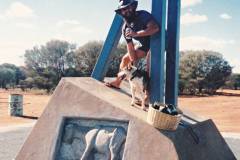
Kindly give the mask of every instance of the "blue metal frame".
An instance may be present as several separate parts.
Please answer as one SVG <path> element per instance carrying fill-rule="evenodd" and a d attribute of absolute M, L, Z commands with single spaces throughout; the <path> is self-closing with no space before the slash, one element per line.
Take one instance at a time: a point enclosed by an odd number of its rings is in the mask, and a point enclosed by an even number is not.
<path fill-rule="evenodd" d="M 168 38 L 167 36 L 167 41 L 166 60 L 166 85 L 165 102 L 169 104 L 172 104 L 177 105 L 178 91 L 178 80 L 179 60 L 179 40 L 180 20 L 180 13 L 181 5 L 180 0 L 168 0 L 168 15 L 167 32 Z"/>
<path fill-rule="evenodd" d="M 101 52 L 98 58 L 98 60 L 95 66 L 91 76 L 92 77 L 100 81 L 102 81 L 103 80 L 105 75 L 106 75 L 107 70 L 109 61 L 110 60 L 110 56 L 112 52 L 116 47 L 121 37 L 121 29 L 123 24 L 123 20 L 120 16 L 116 14 L 112 23 L 110 30 L 108 34 Z"/>
<path fill-rule="evenodd" d="M 152 103 L 156 101 L 164 103 L 168 103 L 172 104 L 177 105 L 178 87 L 178 80 L 179 58 L 179 39 L 180 17 L 180 8 L 181 10 L 180 0 L 152 0 L 152 14 L 160 26 L 160 31 L 158 34 L 151 36 L 151 53 L 150 74 L 151 78 L 150 85 L 151 83 L 150 94 L 150 102 Z M 101 81 L 103 80 L 106 74 L 107 68 L 111 53 L 116 47 L 120 39 L 121 35 L 121 28 L 123 24 L 123 20 L 120 16 L 116 14 L 100 55 L 93 71 L 92 76 L 94 78 Z M 167 1 L 168 3 L 168 14 L 166 13 Z M 167 33 L 165 30 L 166 22 L 167 18 Z M 165 49 L 166 51 L 166 64 L 165 61 Z M 166 75 L 164 74 L 166 69 Z"/>
<path fill-rule="evenodd" d="M 151 79 L 150 80 L 150 103 L 152 103 L 156 101 L 164 103 L 164 78 L 165 54 L 165 34 L 166 14 L 166 0 L 152 0 L 152 14 L 160 26 L 160 30 L 159 34 L 156 34 L 151 37 L 151 52 L 150 75 Z"/>

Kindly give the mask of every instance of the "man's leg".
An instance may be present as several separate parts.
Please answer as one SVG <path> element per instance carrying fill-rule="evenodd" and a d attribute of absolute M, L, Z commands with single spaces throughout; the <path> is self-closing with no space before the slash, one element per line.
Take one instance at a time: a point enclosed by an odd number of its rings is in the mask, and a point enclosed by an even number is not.
<path fill-rule="evenodd" d="M 150 51 L 148 51 L 146 58 L 146 68 L 149 75 L 150 77 Z"/>
<path fill-rule="evenodd" d="M 148 74 L 149 78 L 150 76 L 150 51 L 148 51 L 146 58 L 146 70 Z M 148 91 L 149 88 L 146 89 L 148 90 L 145 90 L 144 103 L 144 104 L 148 104 L 149 102 L 149 89 Z M 142 109 L 146 111 L 149 109 L 145 107 Z"/>
<path fill-rule="evenodd" d="M 119 87 L 121 83 L 121 82 L 125 77 L 117 75 L 116 79 L 113 81 L 109 83 L 106 83 L 106 86 L 111 87 L 119 88 Z M 120 65 L 119 69 L 120 67 L 120 71 L 121 70 L 125 67 L 130 63 L 130 58 L 128 53 L 126 53 L 122 58 Z"/>
<path fill-rule="evenodd" d="M 129 53 L 126 53 L 122 58 L 120 65 L 120 70 L 124 69 L 127 65 L 131 62 L 130 59 Z M 119 88 L 120 85 L 122 80 L 125 79 L 121 76 L 117 76 L 115 80 L 109 83 L 106 83 L 106 85 L 110 87 L 114 87 Z M 146 53 L 144 51 L 137 49 L 135 52 L 136 58 L 137 60 L 146 56 Z"/>

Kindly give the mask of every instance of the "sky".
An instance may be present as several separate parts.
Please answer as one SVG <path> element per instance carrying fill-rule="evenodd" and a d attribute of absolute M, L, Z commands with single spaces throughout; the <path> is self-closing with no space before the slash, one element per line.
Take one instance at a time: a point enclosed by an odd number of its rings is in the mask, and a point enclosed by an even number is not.
<path fill-rule="evenodd" d="M 45 45 L 49 41 L 54 39 L 65 40 L 69 42 L 74 43 L 80 46 L 92 40 L 105 40 L 115 14 L 113 10 L 117 8 L 118 0 L 43 0 L 39 1 L 33 0 L 0 0 L 0 63 L 10 63 L 18 65 L 24 65 L 24 61 L 23 57 L 26 49 L 31 49 L 35 46 Z M 240 0 L 181 0 L 182 7 L 181 8 L 180 45 L 180 50 L 212 50 L 222 53 L 224 58 L 228 61 L 233 68 L 233 73 L 240 73 L 240 30 L 240 11 L 238 8 L 240 5 Z M 139 4 L 138 9 L 143 9 L 151 12 L 151 0 L 139 0 Z"/>

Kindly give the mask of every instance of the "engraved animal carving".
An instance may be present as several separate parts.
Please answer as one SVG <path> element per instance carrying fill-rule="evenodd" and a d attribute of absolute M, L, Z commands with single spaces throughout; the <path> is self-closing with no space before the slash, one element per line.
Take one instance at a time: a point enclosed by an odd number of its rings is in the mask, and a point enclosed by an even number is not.
<path fill-rule="evenodd" d="M 118 160 L 118 155 L 121 149 L 123 144 L 125 143 L 126 135 L 125 130 L 122 128 L 117 128 L 112 132 L 110 132 L 105 129 L 93 129 L 88 132 L 85 136 L 86 142 L 86 147 L 82 157 L 81 156 L 81 160 L 91 160 L 89 159 L 98 160 Z M 94 158 L 88 158 L 94 153 L 95 153 L 93 157 Z"/>

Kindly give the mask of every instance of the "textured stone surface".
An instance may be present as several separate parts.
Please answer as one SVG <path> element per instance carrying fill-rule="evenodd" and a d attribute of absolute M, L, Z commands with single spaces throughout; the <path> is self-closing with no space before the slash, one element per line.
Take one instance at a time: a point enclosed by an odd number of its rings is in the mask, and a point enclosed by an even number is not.
<path fill-rule="evenodd" d="M 72 124 L 68 124 L 65 128 L 64 127 L 65 133 L 63 137 L 63 142 L 68 143 L 70 143 L 68 144 L 72 143 L 73 139 L 74 127 Z"/>
<path fill-rule="evenodd" d="M 206 137 L 206 140 L 214 136 L 215 140 L 205 143 L 206 145 L 193 146 L 195 145 L 190 136 L 186 132 L 186 128 L 179 127 L 176 132 L 172 133 L 172 137 L 170 132 L 164 133 L 154 128 L 146 123 L 146 119 L 147 113 L 137 108 L 129 106 L 131 99 L 128 93 L 114 90 L 97 81 L 90 78 L 68 78 L 66 79 L 62 79 L 54 93 L 51 100 L 26 141 L 16 158 L 18 160 L 46 160 L 55 158 L 58 134 L 62 125 L 62 121 L 67 117 L 87 117 L 95 119 L 111 119 L 129 122 L 124 150 L 122 150 L 124 160 L 175 160 L 184 156 L 186 160 L 191 159 L 189 160 L 199 159 L 199 157 L 215 157 L 216 153 L 220 152 L 225 154 L 233 160 L 235 159 L 231 151 L 219 133 L 209 121 L 192 124 L 192 128 L 197 128 L 196 132 Z M 197 156 L 199 152 L 201 152 L 202 156 Z M 88 127 L 92 125 L 92 123 L 88 123 Z M 205 127 L 200 127 L 203 123 Z M 73 136 L 75 135 L 75 130 Z M 209 152 L 204 152 L 205 150 Z"/>
<path fill-rule="evenodd" d="M 188 125 L 191 127 L 190 129 L 185 127 L 180 126 L 176 132 L 170 132 L 162 131 L 160 132 L 164 134 L 168 137 L 173 141 L 177 151 L 178 152 L 179 160 L 230 160 L 234 160 L 236 159 L 228 146 L 218 130 L 217 129 L 212 120 L 208 120 L 206 121 L 200 122 L 193 125 Z"/>
<path fill-rule="evenodd" d="M 29 126 L 28 124 L 28 126 L 20 127 L 11 127 L 11 129 L 7 129 L 10 127 L 6 127 L 0 128 L 0 142 L 1 146 L 0 147 L 0 159 L 3 160 L 13 160 L 13 159 L 21 147 L 28 134 L 31 130 L 33 125 Z M 236 137 L 236 134 L 227 133 L 223 133 L 224 138 L 232 150 L 234 154 L 237 159 L 240 159 L 240 136 L 238 133 Z"/>
<path fill-rule="evenodd" d="M 126 139 L 126 131 L 121 128 L 117 128 L 119 129 L 115 129 L 113 133 L 113 137 L 110 142 L 110 146 L 111 158 L 114 160 L 121 159 L 122 157 L 122 153 L 124 153 L 120 151 L 123 151 L 124 147 L 121 147 L 124 143 Z"/>
<path fill-rule="evenodd" d="M 74 154 L 73 149 L 71 145 L 71 144 L 66 143 L 62 143 L 62 145 L 60 149 L 59 159 L 68 159 L 75 160 L 76 159 Z"/>
<path fill-rule="evenodd" d="M 122 159 L 123 152 L 121 152 L 124 148 L 124 142 L 125 144 L 127 130 L 128 122 L 123 121 L 123 122 L 111 120 L 83 119 L 85 118 L 76 119 L 78 118 L 69 118 L 65 120 L 64 125 L 62 130 L 65 131 L 59 139 L 59 146 L 57 146 L 57 154 L 55 155 L 55 159 L 60 160 L 69 160 L 74 159 L 89 160 L 93 159 L 94 160 L 104 160 L 109 159 L 114 160 L 118 160 Z"/>
<path fill-rule="evenodd" d="M 76 156 L 74 157 L 81 157 L 84 152 L 85 145 L 83 141 L 81 140 L 83 139 L 74 138 L 72 145 L 74 155 Z"/>
<path fill-rule="evenodd" d="M 120 121 L 127 121 L 129 122 L 125 146 L 123 153 L 123 159 L 128 160 L 136 160 L 157 159 L 161 158 L 175 160 L 173 159 L 178 159 L 177 153 L 172 142 L 165 136 L 159 133 L 159 131 L 149 125 L 144 121 L 146 117 L 146 113 L 139 109 L 129 106 L 130 98 L 128 94 L 120 93 L 91 78 L 67 78 L 61 80 L 46 108 L 33 129 L 31 133 L 16 157 L 16 160 L 46 160 L 54 159 L 56 152 L 56 148 L 58 140 L 58 134 L 61 128 L 63 120 L 67 117 L 82 117 L 80 118 L 88 117 L 94 119 L 103 119 L 107 120 L 112 119 Z M 89 122 L 88 126 L 92 126 Z M 152 152 L 148 152 L 150 148 Z"/>

